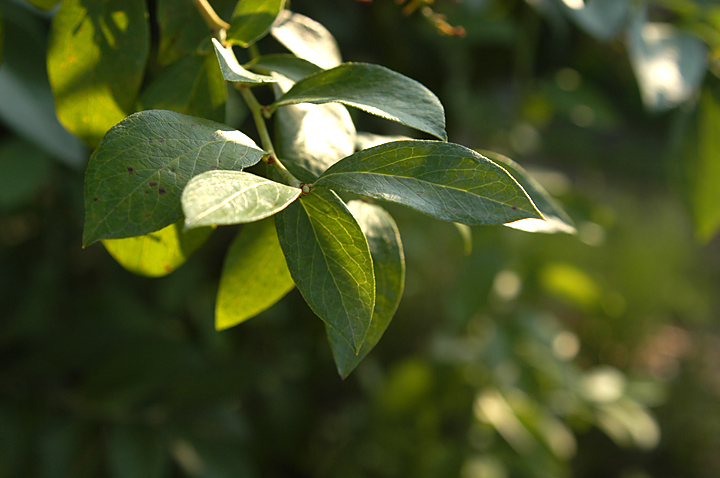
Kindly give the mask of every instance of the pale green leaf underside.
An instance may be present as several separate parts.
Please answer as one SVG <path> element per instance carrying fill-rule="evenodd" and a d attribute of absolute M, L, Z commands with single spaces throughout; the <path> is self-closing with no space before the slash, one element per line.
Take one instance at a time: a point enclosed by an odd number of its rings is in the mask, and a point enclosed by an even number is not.
<path fill-rule="evenodd" d="M 254 84 L 273 83 L 279 81 L 279 79 L 271 76 L 257 74 L 245 69 L 240 65 L 231 49 L 223 46 L 213 37 L 212 41 L 220 66 L 223 76 L 228 81 L 249 84 Z"/>
<path fill-rule="evenodd" d="M 282 298 L 295 286 L 288 270 L 283 253 L 279 243 L 273 218 L 269 218 L 245 225 L 233 242 L 226 254 L 217 297 L 215 313 L 215 325 L 217 330 L 227 329 L 245 321 L 270 307 Z"/>
<path fill-rule="evenodd" d="M 265 35 L 269 30 L 278 15 L 284 8 L 285 0 L 243 0 L 238 2 L 232 16 L 230 27 L 227 32 L 227 42 L 231 44 L 236 44 L 246 47 L 254 43 Z"/>
<path fill-rule="evenodd" d="M 336 41 L 331 33 L 321 24 L 303 15 L 284 10 L 277 18 L 271 29 L 271 35 L 296 56 L 315 64 L 322 68 L 333 68 L 342 62 L 340 51 Z"/>
<path fill-rule="evenodd" d="M 369 329 L 364 343 L 357 355 L 342 337 L 329 327 L 327 327 L 328 338 L 339 374 L 345 379 L 377 344 L 392 320 L 400 301 L 404 287 L 405 265 L 402 245 L 397 227 L 391 216 L 382 207 L 356 200 L 348 203 L 348 207 L 358 222 L 367 238 L 372 259 L 376 284 L 376 296 L 374 310 Z"/>
<path fill-rule="evenodd" d="M 446 141 L 444 108 L 437 97 L 428 89 L 418 82 L 382 66 L 362 63 L 345 63 L 337 67 L 310 75 L 297 83 L 284 95 L 273 104 L 270 108 L 299 103 L 318 103 L 339 102 L 422 131 Z"/>
<path fill-rule="evenodd" d="M 340 161 L 328 169 L 316 182 L 315 186 L 345 191 L 402 204 L 439 219 L 471 225 L 492 224 L 502 224 L 530 217 L 543 218 L 540 213 L 520 185 L 502 168 L 474 151 L 456 144 L 436 141 L 396 141 L 360 151 Z"/>
<path fill-rule="evenodd" d="M 181 195 L 186 183 L 194 176 L 213 169 L 239 170 L 257 163 L 264 153 L 253 141 L 242 133 L 220 123 L 163 110 L 150 110 L 131 115 L 110 130 L 90 158 L 85 177 L 85 207 L 86 213 L 83 241 L 84 247 L 102 238 L 119 238 L 143 235 L 160 229 L 182 218 Z"/>
<path fill-rule="evenodd" d="M 510 173 L 523 188 L 533 201 L 535 205 L 542 214 L 544 219 L 532 218 L 522 219 L 504 225 L 512 228 L 529 232 L 544 233 L 564 233 L 573 234 L 577 232 L 571 219 L 540 183 L 533 178 L 523 167 L 511 159 L 501 154 L 482 150 L 481 154 L 498 163 Z"/>
<path fill-rule="evenodd" d="M 182 194 L 182 204 L 186 228 L 194 228 L 199 226 L 240 224 L 256 221 L 270 216 L 285 208 L 300 195 L 302 189 L 289 186 L 249 173 L 237 171 L 208 171 L 190 179 Z"/>
<path fill-rule="evenodd" d="M 313 312 L 340 335 L 355 352 L 362 346 L 369 328 L 375 301 L 375 284 L 372 261 L 367 241 L 358 223 L 339 197 L 332 191 L 320 189 L 302 197 L 275 216 L 278 237 L 294 282 Z"/>
<path fill-rule="evenodd" d="M 160 277 L 168 274 L 184 264 L 191 254 L 204 243 L 212 232 L 212 228 L 200 228 L 190 231 L 182 232 L 183 225 L 181 220 L 160 230 L 145 235 L 120 239 L 103 239 L 103 244 L 116 261 L 126 269 L 137 274 L 152 277 Z"/>
<path fill-rule="evenodd" d="M 308 76 L 321 70 L 321 68 L 314 64 L 290 54 L 273 54 L 269 55 L 264 55 L 252 60 L 246 66 L 262 73 L 276 72 L 296 82 Z"/>

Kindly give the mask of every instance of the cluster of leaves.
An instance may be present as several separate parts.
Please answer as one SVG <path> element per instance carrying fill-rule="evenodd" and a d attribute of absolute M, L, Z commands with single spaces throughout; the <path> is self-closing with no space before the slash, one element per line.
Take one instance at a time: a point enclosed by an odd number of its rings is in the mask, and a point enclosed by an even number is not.
<path fill-rule="evenodd" d="M 216 225 L 245 224 L 227 253 L 216 305 L 216 328 L 221 329 L 236 325 L 270 307 L 296 285 L 311 309 L 327 324 L 328 336 L 340 374 L 345 377 L 378 342 L 398 307 L 404 284 L 404 255 L 399 233 L 391 216 L 371 199 L 400 203 L 435 218 L 467 225 L 514 223 L 512 227 L 549 232 L 573 230 L 569 220 L 519 166 L 501 156 L 488 157 L 447 140 L 443 105 L 433 93 L 416 81 L 376 64 L 343 63 L 335 39 L 323 26 L 302 15 L 285 9 L 285 1 L 243 0 L 233 7 L 230 24 L 224 22 L 206 1 L 197 0 L 189 11 L 185 1 L 159 1 L 158 19 L 161 36 L 156 66 L 161 72 L 141 91 L 150 53 L 148 16 L 144 1 L 92 2 L 65 0 L 53 18 L 48 55 L 48 71 L 61 124 L 95 148 L 86 170 L 84 247 L 102 240 L 109 252 L 130 271 L 151 276 L 165 275 L 181 265 L 208 237 Z M 384 138 L 356 132 L 347 105 L 438 138 L 426 140 Z M 217 121 L 228 98 L 226 82 L 237 89 L 253 116 L 262 147 L 240 131 Z M 257 42 L 269 34 L 292 53 L 260 55 Z M 275 101 L 263 107 L 252 92 L 258 87 L 273 87 Z M 252 60 L 243 66 L 237 61 L 233 45 L 249 50 Z M 275 121 L 272 139 L 265 120 Z M 142 111 L 125 116 L 136 107 Z"/>

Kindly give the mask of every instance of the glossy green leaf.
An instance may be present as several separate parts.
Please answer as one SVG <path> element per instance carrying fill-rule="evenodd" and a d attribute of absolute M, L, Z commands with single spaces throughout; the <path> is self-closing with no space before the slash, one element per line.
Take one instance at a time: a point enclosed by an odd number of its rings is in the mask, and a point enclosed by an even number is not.
<path fill-rule="evenodd" d="M 708 241 L 715 236 L 720 228 L 720 100 L 709 90 L 703 93 L 700 103 L 697 143 L 697 157 L 695 161 L 694 184 L 691 201 L 697 236 L 704 241 Z"/>
<path fill-rule="evenodd" d="M 237 44 L 243 47 L 247 47 L 266 35 L 272 25 L 280 13 L 284 8 L 285 0 L 241 0 L 237 4 L 232 16 L 230 27 L 227 32 L 227 42 L 230 44 Z"/>
<path fill-rule="evenodd" d="M 579 26 L 599 40 L 608 40 L 623 27 L 629 11 L 629 0 L 586 0 L 583 5 L 578 8 L 568 6 L 568 2 L 560 2 L 570 18 Z"/>
<path fill-rule="evenodd" d="M 185 218 L 185 228 L 191 228 L 209 225 L 226 225 L 253 222 L 270 216 L 282 210 L 300 196 L 301 189 L 280 183 L 249 173 L 237 171 L 208 171 L 192 178 L 186 186 L 182 195 L 182 205 Z"/>
<path fill-rule="evenodd" d="M 155 430 L 142 426 L 117 424 L 112 429 L 108 439 L 110 478 L 162 478 L 165 474 L 166 463 L 168 459 L 168 453 L 161 437 Z"/>
<path fill-rule="evenodd" d="M 106 131 L 132 111 L 142 80 L 149 49 L 149 33 L 148 16 L 145 0 L 109 0 L 101 2 L 88 2 L 81 0 L 64 0 L 53 19 L 48 46 L 47 66 L 58 118 L 68 130 L 92 146 L 96 146 Z"/>
<path fill-rule="evenodd" d="M 262 73 L 276 72 L 296 82 L 308 76 L 321 70 L 317 65 L 290 54 L 273 54 L 271 55 L 263 55 L 251 61 L 246 66 Z"/>
<path fill-rule="evenodd" d="M 271 108 L 298 103 L 318 103 L 339 102 L 428 133 L 446 141 L 444 108 L 437 97 L 423 85 L 405 76 L 379 65 L 360 63 L 346 63 L 332 69 L 319 72 L 300 81 L 272 105 Z"/>
<path fill-rule="evenodd" d="M 277 18 L 271 29 L 271 34 L 283 45 L 296 56 L 313 63 L 322 68 L 332 68 L 339 65 L 342 61 L 340 51 L 336 41 L 332 34 L 321 24 L 303 15 L 285 10 Z"/>
<path fill-rule="evenodd" d="M 193 54 L 185 57 L 172 64 L 157 77 L 143 92 L 140 99 L 140 110 L 153 109 L 164 109 L 193 116 L 197 116 L 218 121 L 224 120 L 225 116 L 224 106 L 227 98 L 227 89 L 215 55 L 210 54 L 202 56 Z"/>
<path fill-rule="evenodd" d="M 231 48 L 227 48 L 223 46 L 213 37 L 212 42 L 215 49 L 223 76 L 227 81 L 251 84 L 273 83 L 280 80 L 271 76 L 257 74 L 247 70 L 240 66 Z"/>
<path fill-rule="evenodd" d="M 282 298 L 295 286 L 287 266 L 276 232 L 274 219 L 268 218 L 244 226 L 231 245 L 226 255 L 219 286 L 215 312 L 215 325 L 217 330 L 227 329 L 255 316 L 270 307 Z"/>
<path fill-rule="evenodd" d="M 348 207 L 358 222 L 367 239 L 373 263 L 376 291 L 375 305 L 369 329 L 364 343 L 357 354 L 349 346 L 347 342 L 331 328 L 327 327 L 328 338 L 339 374 L 344 378 L 350 374 L 379 341 L 389 325 L 398 307 L 404 287 L 405 266 L 403 249 L 398 229 L 392 217 L 381 207 L 356 200 L 348 203 Z"/>
<path fill-rule="evenodd" d="M 212 228 L 200 228 L 189 231 L 183 232 L 183 221 L 181 220 L 160 230 L 140 236 L 117 239 L 106 239 L 102 241 L 104 246 L 117 262 L 126 269 L 136 274 L 152 277 L 159 277 L 169 274 L 185 263 L 192 253 L 196 250 L 205 242 L 212 232 Z"/>
<path fill-rule="evenodd" d="M 551 195 L 524 168 L 510 158 L 500 154 L 484 150 L 479 152 L 493 161 L 498 163 L 512 175 L 530 197 L 535 205 L 542 214 L 544 219 L 532 218 L 522 219 L 504 225 L 512 228 L 529 232 L 544 233 L 564 233 L 573 234 L 577 233 L 572 220 Z"/>
<path fill-rule="evenodd" d="M 182 218 L 180 197 L 187 182 L 194 176 L 212 169 L 239 170 L 257 163 L 264 153 L 253 141 L 242 133 L 219 123 L 164 110 L 150 110 L 131 115 L 111 129 L 90 158 L 85 177 L 85 204 L 86 214 L 83 242 L 84 247 L 102 238 L 119 238 L 143 235 L 160 229 Z"/>
<path fill-rule="evenodd" d="M 369 328 L 375 301 L 375 284 L 372 261 L 367 241 L 358 223 L 342 201 L 333 191 L 318 189 L 296 201 L 275 217 L 278 236 L 293 280 L 313 312 L 342 337 L 355 352 L 360 351 Z"/>
<path fill-rule="evenodd" d="M 504 169 L 477 153 L 457 144 L 434 141 L 396 141 L 360 151 L 330 167 L 315 183 L 315 187 L 323 187 L 350 192 L 402 204 L 439 219 L 471 225 L 490 224 L 501 224 L 530 217 L 543 218 L 540 213 L 522 188 Z"/>

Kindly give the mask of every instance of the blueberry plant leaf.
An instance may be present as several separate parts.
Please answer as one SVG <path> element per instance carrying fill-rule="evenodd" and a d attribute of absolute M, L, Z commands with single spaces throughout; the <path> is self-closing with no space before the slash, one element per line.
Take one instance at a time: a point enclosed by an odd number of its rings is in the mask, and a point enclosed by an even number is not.
<path fill-rule="evenodd" d="M 243 47 L 247 47 L 255 42 L 267 34 L 279 14 L 284 8 L 285 0 L 242 0 L 237 3 L 230 22 L 230 27 L 227 32 L 227 42 L 230 44 L 237 44 Z"/>
<path fill-rule="evenodd" d="M 324 187 L 358 194 L 405 205 L 436 218 L 470 225 L 501 224 L 531 217 L 542 218 L 541 214 L 521 186 L 503 168 L 476 152 L 457 144 L 434 141 L 396 141 L 360 151 L 338 162 L 323 173 L 315 184 L 316 188 Z"/>
<path fill-rule="evenodd" d="M 287 266 L 276 232 L 274 219 L 268 218 L 245 225 L 235 238 L 225 257 L 216 303 L 215 316 L 215 326 L 217 330 L 223 330 L 241 323 L 255 316 L 273 305 L 293 289 L 294 283 Z"/>
<path fill-rule="evenodd" d="M 324 69 L 332 68 L 342 63 L 340 51 L 336 41 L 332 34 L 321 24 L 303 15 L 286 10 L 283 10 L 277 18 L 271 29 L 271 35 L 296 56 L 313 63 Z"/>
<path fill-rule="evenodd" d="M 246 65 L 247 67 L 260 72 L 276 72 L 296 82 L 308 76 L 321 70 L 317 65 L 290 54 L 272 54 L 268 55 L 263 55 L 253 60 Z"/>
<path fill-rule="evenodd" d="M 149 49 L 149 27 L 147 17 L 146 2 L 142 0 L 110 0 L 98 2 L 88 2 L 81 0 L 64 0 L 52 21 L 48 46 L 47 60 L 48 74 L 54 96 L 58 119 L 69 131 L 82 139 L 90 146 L 96 146 L 108 129 L 132 112 L 142 80 Z"/>
<path fill-rule="evenodd" d="M 60 0 L 27 0 L 30 4 L 40 9 L 45 10 L 49 10 L 53 8 L 59 1 Z"/>
<path fill-rule="evenodd" d="M 566 13 L 577 25 L 596 38 L 600 40 L 608 40 L 623 27 L 629 11 L 629 0 L 594 0 L 592 1 L 585 1 L 581 8 L 574 8 L 567 5 L 566 2 L 559 2 Z"/>
<path fill-rule="evenodd" d="M 165 110 L 148 110 L 131 115 L 112 128 L 103 139 L 89 160 L 85 178 L 85 203 L 86 215 L 82 245 L 87 246 L 100 239 L 138 236 L 160 229 L 182 218 L 181 195 L 186 183 L 194 176 L 213 169 L 239 170 L 257 163 L 264 153 L 253 141 L 242 133 L 222 124 Z"/>
<path fill-rule="evenodd" d="M 523 219 L 505 224 L 509 227 L 529 232 L 544 233 L 562 233 L 575 234 L 576 230 L 573 221 L 557 202 L 538 181 L 534 179 L 528 171 L 511 159 L 501 154 L 483 150 L 479 152 L 486 157 L 499 164 L 514 177 L 530 197 L 535 205 L 542 214 L 545 219 L 531 218 Z"/>
<path fill-rule="evenodd" d="M 696 235 L 703 241 L 708 241 L 714 237 L 720 228 L 720 190 L 718 186 L 720 179 L 720 137 L 718 133 L 720 126 L 720 100 L 709 90 L 703 92 L 699 105 L 699 115 L 697 125 L 697 140 L 692 143 L 696 149 L 693 158 L 695 163 L 693 176 L 694 184 L 692 189 L 691 204 L 694 218 Z"/>
<path fill-rule="evenodd" d="M 254 84 L 273 83 L 279 81 L 279 78 L 266 75 L 260 75 L 247 70 L 240 65 L 231 49 L 225 47 L 213 37 L 212 41 L 220 66 L 223 76 L 228 81 L 249 84 Z"/>
<path fill-rule="evenodd" d="M 363 344 L 370 325 L 375 299 L 375 284 L 372 261 L 367 240 L 353 215 L 339 197 L 332 190 L 318 189 L 300 198 L 275 216 L 278 237 L 294 282 L 313 312 L 344 339 L 353 351 L 358 352 Z"/>
<path fill-rule="evenodd" d="M 187 184 L 182 195 L 182 204 L 186 228 L 194 228 L 199 226 L 240 224 L 256 221 L 270 216 L 282 210 L 299 197 L 301 189 L 273 181 L 257 175 L 239 171 L 216 171 L 203 173 L 191 179 Z"/>
<path fill-rule="evenodd" d="M 118 239 L 104 239 L 102 243 L 114 259 L 126 269 L 136 274 L 152 277 L 159 277 L 169 274 L 185 263 L 192 253 L 200 247 L 210 235 L 213 229 L 208 227 L 195 229 L 183 232 L 183 221 L 182 220 L 156 231 L 140 236 Z"/>
<path fill-rule="evenodd" d="M 331 328 L 326 326 L 328 338 L 339 374 L 345 379 L 377 344 L 389 325 L 398 307 L 404 287 L 405 266 L 403 249 L 398 229 L 392 217 L 380 206 L 357 200 L 348 202 L 347 206 L 358 222 L 368 241 L 373 264 L 376 287 L 376 298 L 372 318 L 365 341 L 357 354 L 340 335 Z"/>
<path fill-rule="evenodd" d="M 437 97 L 422 84 L 394 71 L 379 65 L 360 63 L 345 63 L 340 66 L 311 75 L 298 82 L 286 93 L 271 105 L 271 109 L 286 105 L 301 103 L 321 103 L 338 102 L 428 133 L 446 141 L 444 108 Z"/>
<path fill-rule="evenodd" d="M 211 54 L 205 55 L 190 54 L 180 59 L 165 69 L 161 74 L 157 76 L 143 92 L 140 98 L 140 109 L 163 109 L 193 116 L 197 116 L 221 122 L 225 117 L 225 105 L 227 98 L 227 89 L 216 56 Z"/>

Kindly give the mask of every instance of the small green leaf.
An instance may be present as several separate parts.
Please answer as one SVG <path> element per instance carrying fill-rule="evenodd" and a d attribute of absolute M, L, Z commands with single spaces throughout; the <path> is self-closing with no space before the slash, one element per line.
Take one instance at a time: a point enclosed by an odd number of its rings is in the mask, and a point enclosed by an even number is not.
<path fill-rule="evenodd" d="M 402 204 L 439 219 L 471 225 L 490 224 L 502 224 L 529 217 L 542 218 L 540 213 L 522 188 L 504 169 L 477 153 L 457 144 L 434 141 L 397 141 L 363 150 L 338 162 L 322 174 L 314 186 L 345 191 Z"/>
<path fill-rule="evenodd" d="M 226 81 L 250 84 L 258 84 L 279 82 L 279 79 L 271 76 L 259 75 L 247 70 L 240 66 L 231 48 L 226 48 L 213 37 L 212 42 L 215 49 L 223 76 Z"/>
<path fill-rule="evenodd" d="M 212 232 L 212 228 L 200 228 L 189 231 L 183 232 L 183 222 L 181 220 L 162 229 L 145 235 L 120 239 L 106 239 L 102 241 L 104 246 L 117 262 L 126 269 L 133 273 L 150 277 L 159 277 L 169 274 L 185 263 L 192 253 L 196 250 L 205 242 Z"/>
<path fill-rule="evenodd" d="M 190 179 L 182 194 L 182 204 L 185 217 L 185 228 L 191 228 L 209 225 L 226 225 L 253 222 L 270 216 L 282 210 L 300 196 L 301 188 L 288 186 L 250 173 L 235 171 L 208 171 Z"/>
<path fill-rule="evenodd" d="M 418 129 L 446 141 L 444 108 L 437 97 L 423 85 L 405 76 L 379 65 L 360 63 L 345 63 L 332 69 L 319 72 L 298 82 L 284 95 L 271 105 L 271 109 L 286 105 L 301 103 L 320 103 L 337 102 L 358 108 L 369 113 Z"/>
<path fill-rule="evenodd" d="M 282 298 L 295 286 L 288 270 L 283 252 L 280 246 L 273 219 L 269 218 L 245 225 L 235 239 L 227 252 L 220 281 L 215 312 L 215 325 L 217 330 L 227 329 L 255 316 L 270 307 Z"/>
<path fill-rule="evenodd" d="M 143 235 L 162 228 L 182 218 L 180 198 L 186 183 L 194 176 L 212 169 L 239 170 L 257 163 L 264 153 L 253 141 L 242 133 L 219 123 L 163 110 L 150 110 L 131 115 L 110 130 L 90 158 L 85 177 L 85 204 L 86 214 L 83 245 L 87 246 L 102 238 L 119 238 Z"/>
<path fill-rule="evenodd" d="M 695 159 L 694 184 L 692 190 L 691 201 L 697 237 L 706 242 L 713 238 L 720 228 L 720 133 L 720 101 L 709 89 L 703 93 L 699 106 L 699 112 L 696 148 L 697 154 Z"/>
<path fill-rule="evenodd" d="M 193 116 L 197 116 L 221 122 L 225 117 L 224 107 L 227 97 L 227 89 L 216 56 L 209 54 L 204 56 L 192 54 L 185 57 L 172 64 L 166 69 L 149 85 L 140 98 L 140 110 L 163 109 Z"/>
<path fill-rule="evenodd" d="M 108 464 L 111 478 L 161 478 L 165 475 L 165 471 L 168 454 L 161 437 L 156 431 L 151 428 L 135 425 L 126 425 L 116 424 L 112 429 L 108 439 L 109 453 Z"/>
<path fill-rule="evenodd" d="M 573 234 L 577 232 L 571 219 L 552 196 L 520 165 L 506 156 L 497 153 L 481 150 L 481 154 L 498 163 L 509 172 L 522 187 L 542 214 L 545 219 L 530 218 L 518 220 L 504 225 L 512 228 L 537 233 L 564 233 Z"/>
<path fill-rule="evenodd" d="M 271 72 L 276 72 L 296 82 L 308 76 L 321 70 L 317 65 L 290 54 L 274 54 L 270 55 L 263 55 L 249 62 L 246 66 L 262 73 Z"/>
<path fill-rule="evenodd" d="M 342 61 L 338 45 L 332 34 L 321 24 L 303 15 L 284 10 L 277 18 L 271 29 L 271 34 L 283 45 L 296 56 L 315 64 L 324 69 L 338 66 Z"/>
<path fill-rule="evenodd" d="M 375 284 L 372 261 L 367 241 L 358 223 L 342 201 L 333 191 L 318 189 L 303 197 L 275 216 L 278 237 L 294 282 L 314 313 L 341 336 L 356 353 L 362 346 L 369 328 L 375 301 Z"/>
<path fill-rule="evenodd" d="M 91 146 L 96 146 L 106 131 L 132 111 L 142 80 L 149 49 L 150 37 L 146 4 L 145 0 L 110 0 L 99 2 L 88 2 L 81 0 L 64 0 L 53 18 L 48 46 L 47 66 L 58 118 L 67 129 Z"/>
<path fill-rule="evenodd" d="M 358 222 L 368 241 L 373 263 L 376 286 L 376 299 L 370 326 L 364 343 L 357 355 L 349 346 L 348 343 L 328 326 L 327 333 L 339 374 L 344 378 L 350 374 L 379 341 L 392 320 L 401 299 L 404 286 L 405 266 L 403 249 L 397 227 L 391 216 L 379 206 L 356 200 L 348 203 L 348 207 Z"/>
<path fill-rule="evenodd" d="M 243 47 L 247 47 L 266 35 L 273 23 L 284 8 L 285 0 L 241 0 L 237 4 L 232 16 L 230 27 L 227 32 L 227 42 L 231 44 L 237 44 Z"/>

